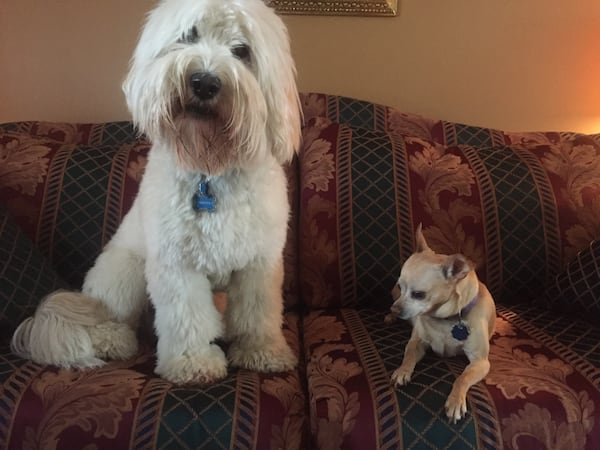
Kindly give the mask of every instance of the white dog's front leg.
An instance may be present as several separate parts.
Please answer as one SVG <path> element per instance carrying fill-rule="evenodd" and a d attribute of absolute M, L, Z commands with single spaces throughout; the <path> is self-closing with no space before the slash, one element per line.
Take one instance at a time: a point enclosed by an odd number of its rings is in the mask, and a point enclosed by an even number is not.
<path fill-rule="evenodd" d="M 179 385 L 194 383 L 206 384 L 225 377 L 227 373 L 227 360 L 224 353 L 214 340 L 222 335 L 223 326 L 221 316 L 214 306 L 210 284 L 205 275 L 181 268 L 168 268 L 149 261 L 147 265 L 148 286 L 151 299 L 155 307 L 155 326 L 158 337 L 156 373 L 169 381 Z"/>
<path fill-rule="evenodd" d="M 282 331 L 282 322 L 283 302 L 282 297 L 283 267 L 282 261 L 278 261 L 275 267 L 270 267 L 264 263 L 256 263 L 243 270 L 233 274 L 228 292 L 228 303 L 226 315 L 227 338 L 232 341 L 228 353 L 229 360 L 235 366 L 263 372 L 279 372 L 293 369 L 297 363 L 297 358 L 288 345 Z"/>

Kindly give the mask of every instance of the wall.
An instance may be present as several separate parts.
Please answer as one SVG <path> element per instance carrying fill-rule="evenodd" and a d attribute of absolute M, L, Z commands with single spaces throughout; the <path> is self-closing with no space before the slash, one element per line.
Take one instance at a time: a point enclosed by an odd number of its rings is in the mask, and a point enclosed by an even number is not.
<path fill-rule="evenodd" d="M 300 89 L 348 95 L 395 106 L 404 111 L 472 124 L 515 130 L 572 130 L 586 132 L 600 131 L 600 1 L 594 0 L 400 0 L 399 16 L 392 18 L 286 16 L 298 69 Z M 153 0 L 85 2 L 78 0 L 2 0 L 0 10 L 0 121 L 33 119 L 78 121 L 102 121 L 128 118 L 120 87 L 145 11 L 155 4 Z"/>

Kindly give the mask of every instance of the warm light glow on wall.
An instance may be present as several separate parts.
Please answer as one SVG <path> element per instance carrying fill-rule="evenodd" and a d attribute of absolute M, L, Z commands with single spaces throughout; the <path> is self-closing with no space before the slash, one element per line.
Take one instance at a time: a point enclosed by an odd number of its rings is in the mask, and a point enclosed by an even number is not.
<path fill-rule="evenodd" d="M 346 95 L 395 107 L 402 111 L 427 117 L 510 131 L 570 131 L 600 134 L 600 0 L 552 0 L 502 1 L 462 0 L 457 1 L 399 1 L 398 16 L 382 18 L 285 15 L 297 68 L 300 90 Z M 73 0 L 42 2 L 38 0 L 0 0 L 0 60 L 5 62 L 0 71 L 0 121 L 35 120 L 78 122 L 94 122 L 131 119 L 125 104 L 121 85 L 146 12 L 155 0 L 84 2 Z M 375 0 L 357 0 L 358 4 Z"/>
<path fill-rule="evenodd" d="M 592 133 L 599 133 L 600 135 L 600 116 L 596 118 L 596 120 L 591 124 L 589 132 Z"/>

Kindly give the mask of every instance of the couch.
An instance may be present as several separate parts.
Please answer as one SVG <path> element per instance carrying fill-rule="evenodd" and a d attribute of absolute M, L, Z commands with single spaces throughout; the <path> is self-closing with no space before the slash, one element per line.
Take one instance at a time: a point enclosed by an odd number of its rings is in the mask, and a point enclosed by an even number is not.
<path fill-rule="evenodd" d="M 301 361 L 296 371 L 267 374 L 231 369 L 226 379 L 206 387 L 177 387 L 153 374 L 155 341 L 150 314 L 140 330 L 140 354 L 128 361 L 112 361 L 94 370 L 72 371 L 43 366 L 15 357 L 9 347 L 11 333 L 46 293 L 58 288 L 76 288 L 132 203 L 143 173 L 149 145 L 128 122 L 78 123 L 17 122 L 0 125 L 0 446 L 7 449 L 228 449 L 522 449 L 600 449 L 600 136 L 560 132 L 512 133 L 414 116 L 383 105 L 332 95 L 306 93 L 301 96 L 304 113 L 303 143 L 297 158 L 287 168 L 292 209 L 285 258 L 285 336 Z M 444 403 L 454 380 L 467 363 L 463 356 L 443 359 L 428 352 L 408 385 L 395 390 L 388 379 L 400 363 L 410 332 L 410 323 L 383 324 L 391 303 L 390 291 L 413 246 L 414 230 L 419 222 L 431 247 L 442 253 L 461 252 L 477 263 L 478 273 L 495 297 L 497 305 L 496 333 L 492 336 L 489 375 L 468 392 L 468 416 L 454 425 L 445 416 Z"/>

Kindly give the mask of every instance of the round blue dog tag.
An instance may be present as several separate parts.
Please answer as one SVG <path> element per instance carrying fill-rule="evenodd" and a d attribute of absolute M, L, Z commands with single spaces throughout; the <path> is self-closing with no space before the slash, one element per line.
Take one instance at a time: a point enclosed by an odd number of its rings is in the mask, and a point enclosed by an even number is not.
<path fill-rule="evenodd" d="M 463 322 L 460 322 L 452 327 L 451 333 L 454 338 L 460 341 L 463 341 L 467 339 L 469 335 L 470 334 L 469 329 Z"/>

